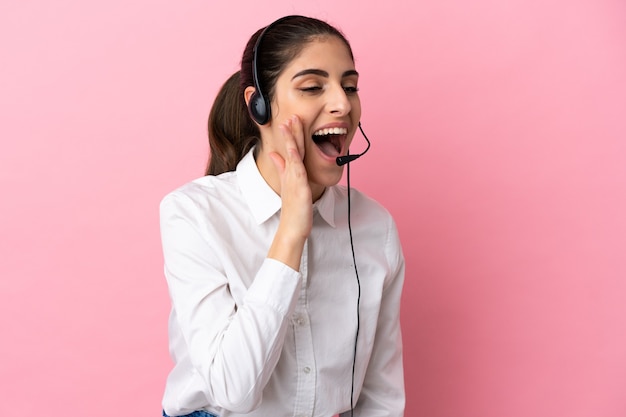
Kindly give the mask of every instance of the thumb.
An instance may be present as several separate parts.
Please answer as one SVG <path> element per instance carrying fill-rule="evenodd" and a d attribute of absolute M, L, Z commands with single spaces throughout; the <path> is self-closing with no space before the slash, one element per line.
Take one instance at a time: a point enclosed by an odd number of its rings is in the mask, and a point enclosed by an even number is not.
<path fill-rule="evenodd" d="M 284 172 L 285 168 L 285 160 L 276 152 L 272 152 L 268 154 L 270 158 L 274 164 L 276 168 L 281 176 Z"/>

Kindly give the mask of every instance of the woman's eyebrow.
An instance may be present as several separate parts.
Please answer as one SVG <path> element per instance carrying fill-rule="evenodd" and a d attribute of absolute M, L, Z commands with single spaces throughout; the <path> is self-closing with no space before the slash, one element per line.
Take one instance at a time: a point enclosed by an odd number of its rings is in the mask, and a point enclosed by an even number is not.
<path fill-rule="evenodd" d="M 329 77 L 329 73 L 323 70 L 317 69 L 306 69 L 300 71 L 293 76 L 292 79 L 293 80 L 298 77 L 311 74 L 321 76 L 327 78 Z"/>
<path fill-rule="evenodd" d="M 329 77 L 329 73 L 326 71 L 318 69 L 306 69 L 300 71 L 293 76 L 292 79 L 293 80 L 298 77 L 311 74 L 316 75 L 327 78 Z M 348 70 L 342 74 L 342 78 L 350 76 L 357 76 L 360 74 L 355 70 Z"/>

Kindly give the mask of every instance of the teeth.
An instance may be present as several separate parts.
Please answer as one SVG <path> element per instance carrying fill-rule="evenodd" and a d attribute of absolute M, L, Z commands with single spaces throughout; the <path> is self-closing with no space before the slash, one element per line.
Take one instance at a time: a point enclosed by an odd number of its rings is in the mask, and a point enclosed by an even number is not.
<path fill-rule="evenodd" d="M 342 128 L 337 127 L 333 128 L 329 128 L 321 129 L 313 133 L 313 135 L 327 135 L 332 134 L 339 135 L 343 135 L 347 134 L 347 128 Z"/>

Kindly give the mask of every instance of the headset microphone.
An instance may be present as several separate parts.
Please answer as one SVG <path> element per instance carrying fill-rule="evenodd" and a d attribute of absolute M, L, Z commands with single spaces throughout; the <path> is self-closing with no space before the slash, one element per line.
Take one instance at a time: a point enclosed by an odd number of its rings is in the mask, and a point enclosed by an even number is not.
<path fill-rule="evenodd" d="M 367 148 L 362 152 L 363 153 L 350 155 L 350 154 L 344 156 L 340 156 L 336 158 L 336 162 L 338 166 L 342 166 L 348 163 L 357 159 L 362 156 L 369 150 L 370 146 L 371 145 L 369 140 L 365 134 L 361 126 L 361 123 L 359 122 L 358 126 L 363 136 L 367 142 Z"/>
<path fill-rule="evenodd" d="M 357 159 L 362 155 L 359 154 L 356 154 L 352 155 L 348 155 L 337 157 L 336 162 L 338 166 L 342 166 L 348 163 Z"/>

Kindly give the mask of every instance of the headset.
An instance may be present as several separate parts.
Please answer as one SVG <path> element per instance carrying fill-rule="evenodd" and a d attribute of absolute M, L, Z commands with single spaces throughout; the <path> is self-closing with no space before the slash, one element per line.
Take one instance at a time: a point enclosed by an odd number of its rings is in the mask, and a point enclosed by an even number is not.
<path fill-rule="evenodd" d="M 252 69 L 253 81 L 255 90 L 250 99 L 248 105 L 249 114 L 254 121 L 260 125 L 266 124 L 271 119 L 271 110 L 269 98 L 263 94 L 259 81 L 257 60 L 259 47 L 264 36 L 271 28 L 286 20 L 298 16 L 292 15 L 285 16 L 269 24 L 261 33 L 257 39 L 253 51 Z"/>

